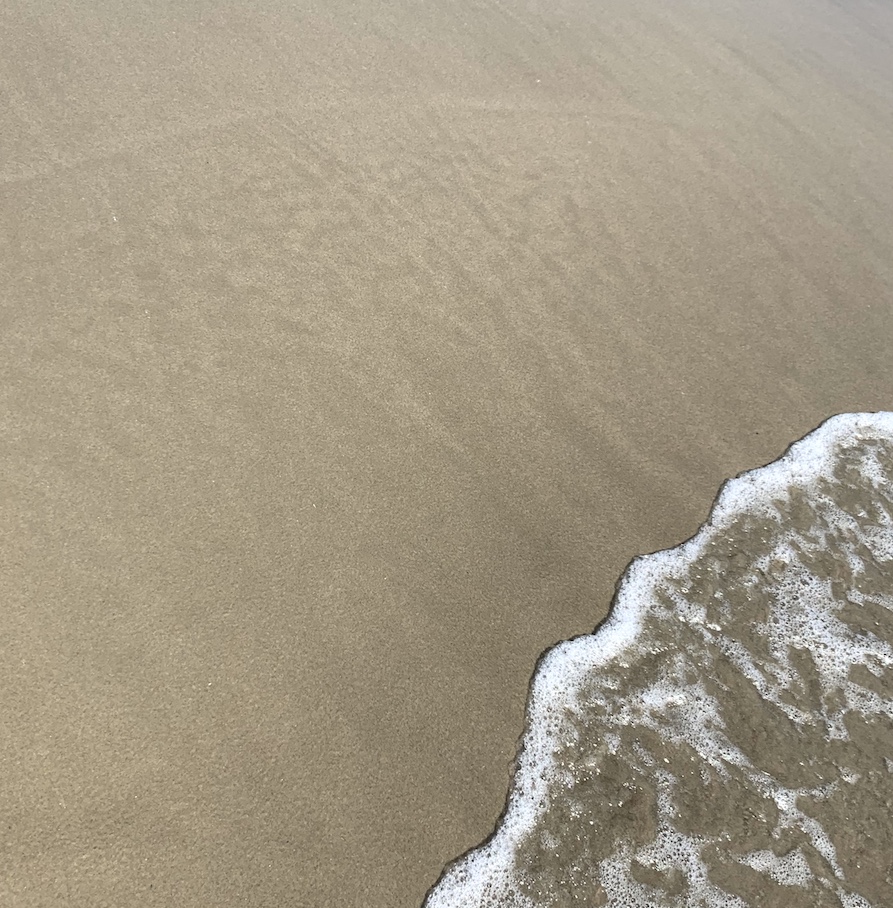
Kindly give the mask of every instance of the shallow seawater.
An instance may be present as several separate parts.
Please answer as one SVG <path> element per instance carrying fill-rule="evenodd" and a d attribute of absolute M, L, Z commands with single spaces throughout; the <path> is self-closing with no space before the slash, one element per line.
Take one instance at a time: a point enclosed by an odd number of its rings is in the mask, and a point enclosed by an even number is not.
<path fill-rule="evenodd" d="M 608 620 L 595 633 L 558 645 L 542 658 L 531 685 L 526 722 L 504 815 L 490 840 L 448 867 L 426 900 L 426 908 L 485 906 L 759 906 L 893 906 L 893 413 L 837 416 L 795 445 L 779 461 L 726 483 L 699 535 L 675 549 L 636 559 L 622 576 Z"/>

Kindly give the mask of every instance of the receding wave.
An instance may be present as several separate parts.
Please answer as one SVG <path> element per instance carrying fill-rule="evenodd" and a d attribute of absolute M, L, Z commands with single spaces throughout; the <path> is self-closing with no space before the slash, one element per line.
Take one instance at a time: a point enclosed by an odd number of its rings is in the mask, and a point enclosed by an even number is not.
<path fill-rule="evenodd" d="M 700 533 L 676 549 L 637 558 L 619 582 L 610 617 L 594 633 L 560 644 L 542 657 L 531 684 L 524 730 L 504 815 L 492 838 L 448 867 L 426 899 L 426 908 L 577 906 L 757 906 L 875 908 L 893 905 L 893 413 L 836 416 L 794 446 L 778 461 L 725 483 Z"/>

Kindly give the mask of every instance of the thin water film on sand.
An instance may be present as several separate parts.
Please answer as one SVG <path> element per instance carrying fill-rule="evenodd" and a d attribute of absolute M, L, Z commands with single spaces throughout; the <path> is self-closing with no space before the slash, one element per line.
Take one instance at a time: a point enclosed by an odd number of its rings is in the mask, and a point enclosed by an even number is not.
<path fill-rule="evenodd" d="M 620 581 L 611 614 L 597 633 L 558 645 L 543 657 L 531 685 L 526 723 L 505 813 L 491 840 L 450 866 L 426 900 L 426 908 L 485 906 L 668 906 L 860 908 L 893 904 L 893 413 L 836 416 L 768 466 L 726 483 L 699 535 L 677 548 L 636 559 Z"/>

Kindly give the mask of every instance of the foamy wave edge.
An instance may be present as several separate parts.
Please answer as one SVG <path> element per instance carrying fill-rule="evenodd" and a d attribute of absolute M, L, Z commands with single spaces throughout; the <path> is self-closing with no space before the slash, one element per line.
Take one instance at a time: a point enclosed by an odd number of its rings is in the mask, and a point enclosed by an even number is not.
<path fill-rule="evenodd" d="M 563 703 L 574 700 L 588 673 L 619 658 L 637 639 L 659 581 L 696 560 L 710 537 L 744 512 L 769 512 L 772 499 L 783 495 L 791 485 L 810 485 L 829 473 L 836 451 L 842 446 L 875 439 L 893 441 L 893 411 L 838 414 L 789 447 L 779 459 L 726 481 L 721 487 L 707 519 L 695 536 L 675 547 L 634 558 L 619 579 L 607 618 L 590 634 L 570 639 L 546 651 L 538 662 L 529 689 L 524 728 L 506 805 L 492 836 L 448 865 L 426 897 L 422 908 L 468 908 L 493 904 L 493 895 L 504 890 L 513 869 L 513 856 L 523 837 L 533 829 L 542 812 L 548 788 L 557 771 L 552 757 L 559 747 L 557 714 Z M 534 904 L 514 893 L 510 904 L 522 908 Z"/>

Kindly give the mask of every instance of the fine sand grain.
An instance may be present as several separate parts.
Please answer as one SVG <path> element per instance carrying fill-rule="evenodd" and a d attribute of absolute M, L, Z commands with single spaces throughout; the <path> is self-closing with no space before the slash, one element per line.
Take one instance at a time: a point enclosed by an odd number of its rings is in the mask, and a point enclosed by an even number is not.
<path fill-rule="evenodd" d="M 0 905 L 415 907 L 447 861 L 488 834 L 502 807 L 532 666 L 547 644 L 591 629 L 604 615 L 615 580 L 634 554 L 676 544 L 697 530 L 722 479 L 767 461 L 834 412 L 890 409 L 893 390 L 893 8 L 888 2 L 814 0 L 549 0 L 139 4 L 128 0 L 14 0 L 0 9 L 0 723 Z"/>

